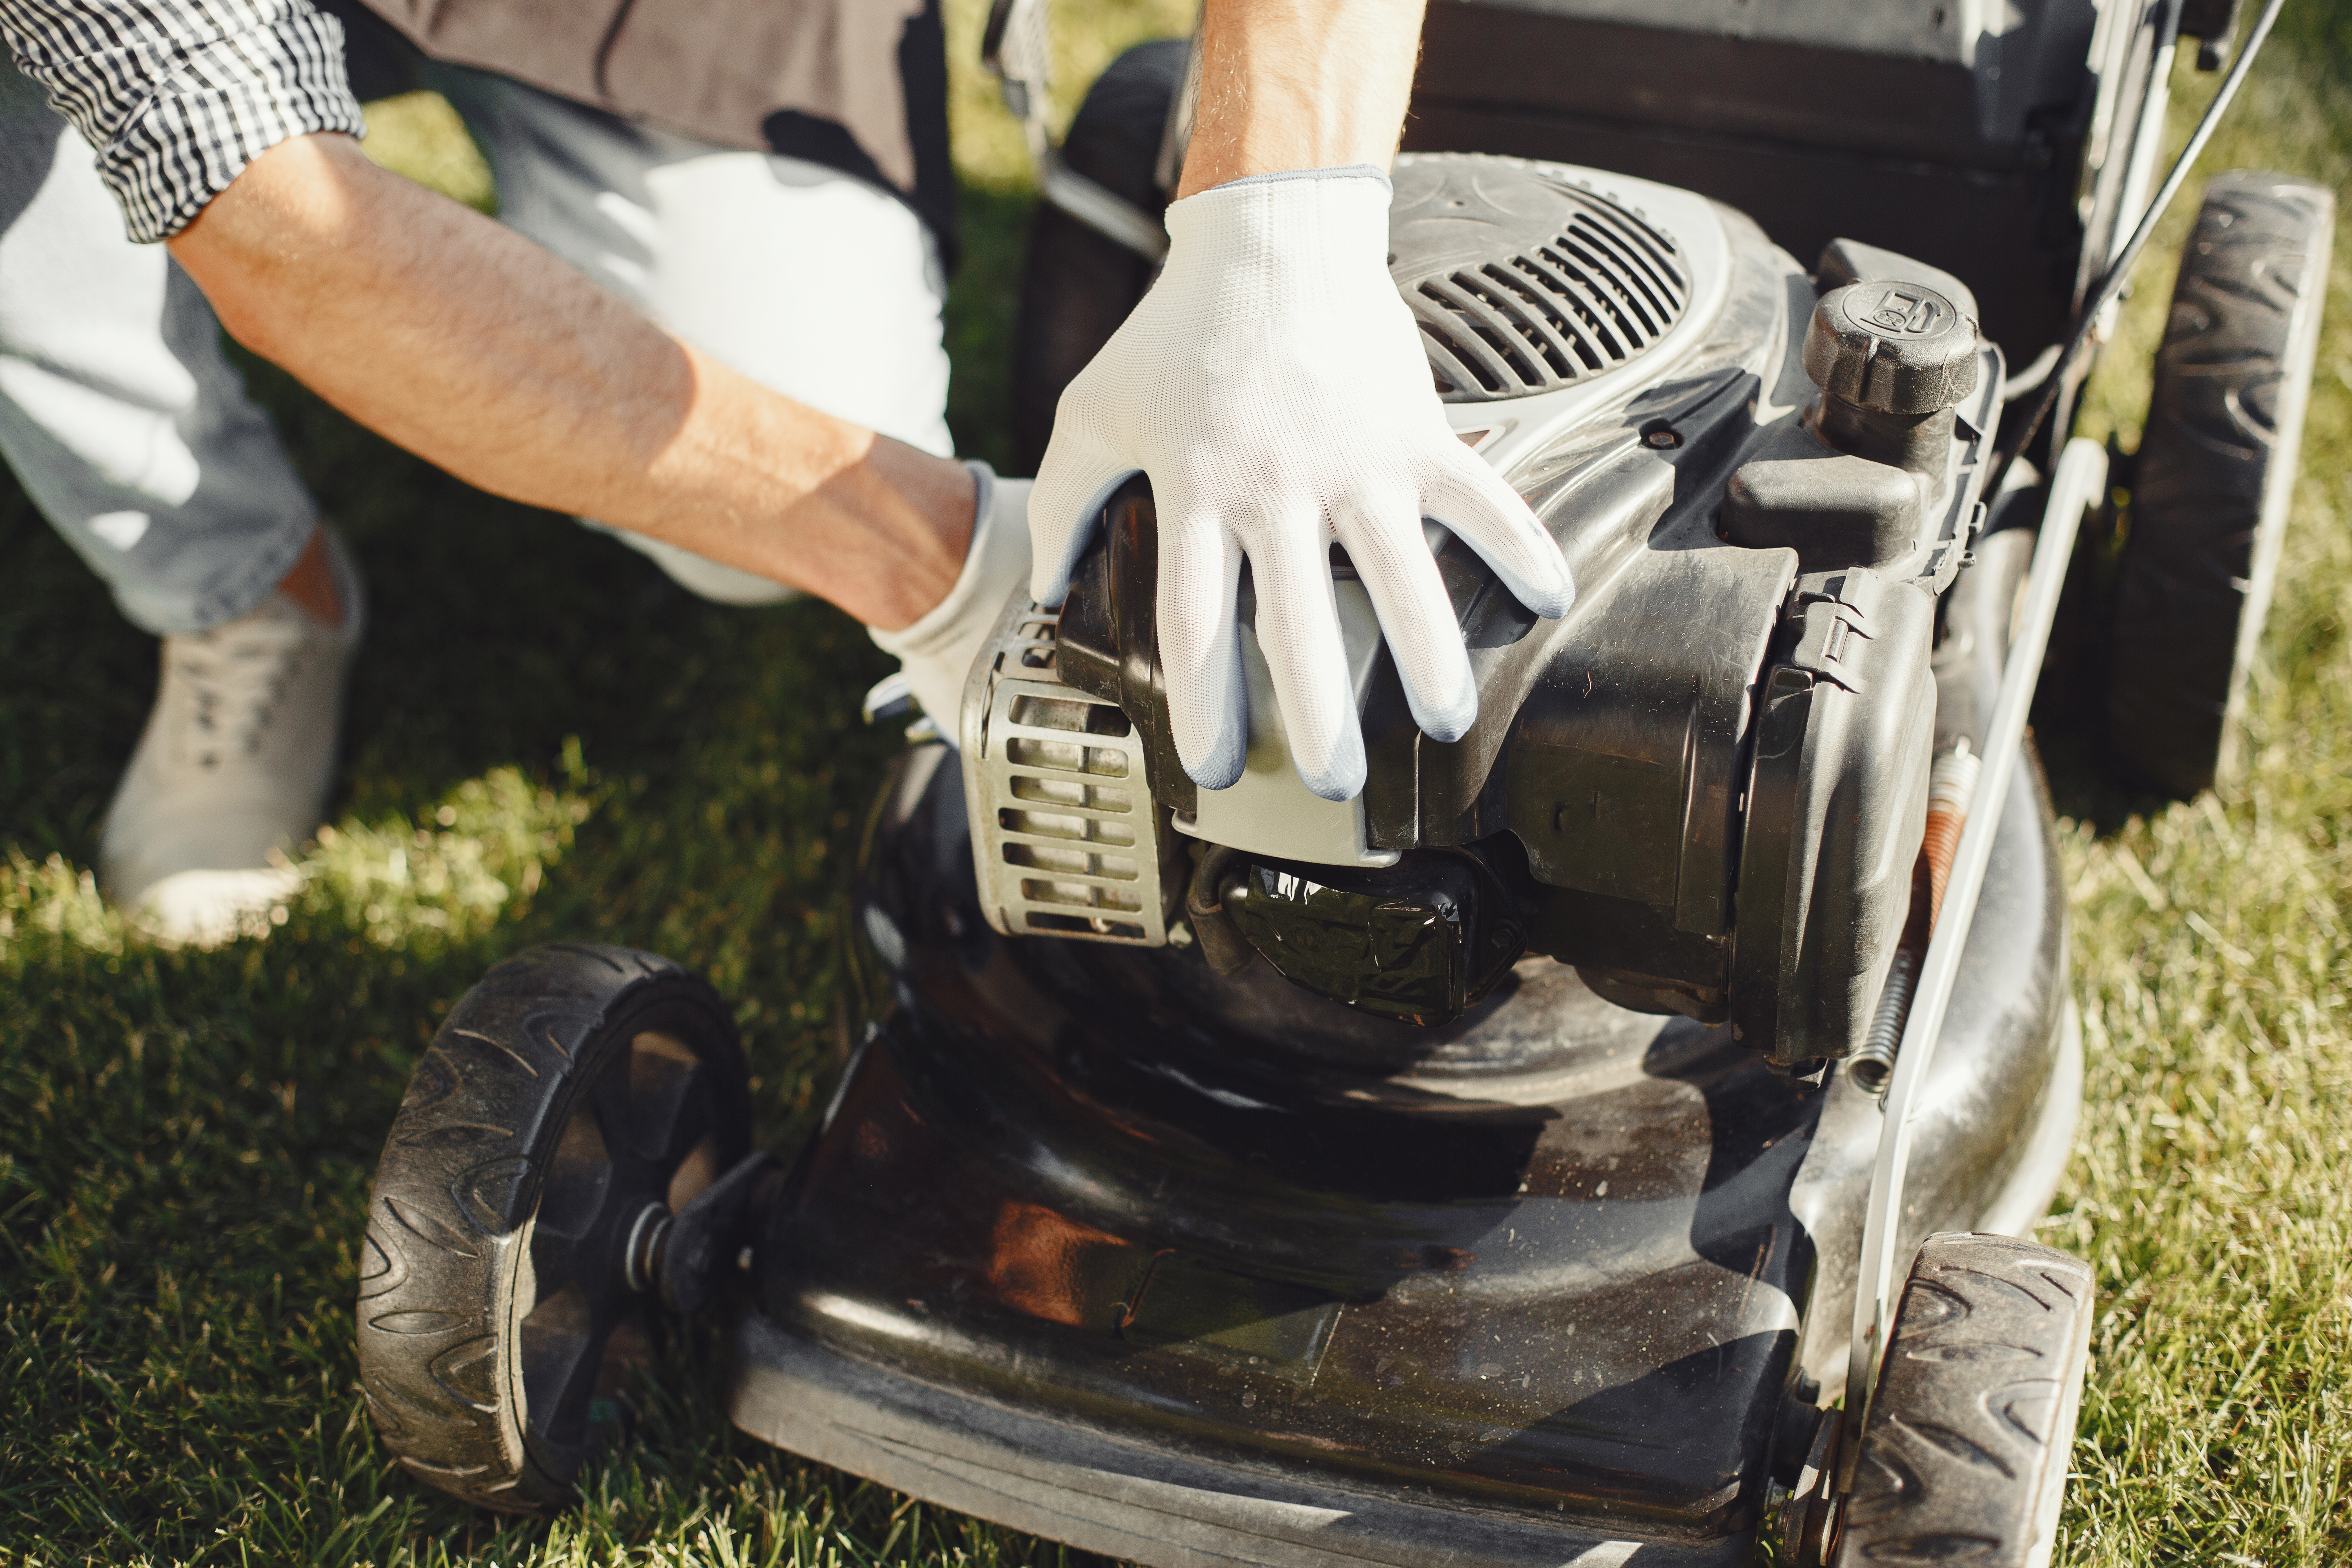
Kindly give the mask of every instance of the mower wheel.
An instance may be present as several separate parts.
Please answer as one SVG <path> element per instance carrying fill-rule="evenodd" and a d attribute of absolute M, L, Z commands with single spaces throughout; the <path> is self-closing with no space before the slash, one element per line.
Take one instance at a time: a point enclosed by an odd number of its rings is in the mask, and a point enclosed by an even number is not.
<path fill-rule="evenodd" d="M 1013 430 L 1020 473 L 1034 473 L 1044 457 L 1061 393 L 1110 338 L 1148 289 L 1155 274 L 1155 263 L 1042 200 L 1033 218 L 1013 358 Z M 1178 38 L 1139 44 L 1118 57 L 1088 89 L 1060 151 L 1064 165 L 1157 217 L 1170 198 L 1156 184 L 1156 165 L 1171 104 L 1182 85 L 1191 45 Z"/>
<path fill-rule="evenodd" d="M 1915 1260 L 1894 1319 L 1881 1376 L 1864 1420 L 1857 1468 L 1831 1560 L 1836 1568 L 1895 1563 L 1967 1562 L 1974 1568 L 2042 1568 L 2050 1559 L 2088 1355 L 2094 1283 L 2088 1265 L 2053 1249 L 1998 1235 L 1948 1233 L 1928 1237 Z"/>
<path fill-rule="evenodd" d="M 2234 750 L 2249 668 L 2267 615 L 2283 541 L 2327 280 L 2334 201 L 2327 187 L 2292 176 L 2236 171 L 2210 181 L 2179 270 L 2133 486 L 2131 518 L 2116 587 L 2107 699 L 2108 731 L 2117 756 L 2145 781 L 2183 799 L 2210 786 Z"/>
<path fill-rule="evenodd" d="M 487 1509 L 536 1512 L 562 1505 L 604 1426 L 598 1413 L 633 1356 L 643 1356 L 674 1215 L 742 1159 L 749 1139 L 748 1088 L 735 1026 L 716 992 L 676 963 L 617 946 L 562 945 L 535 949 L 499 965 L 457 1004 L 416 1069 L 387 1139 L 372 1194 L 359 1279 L 358 1352 L 363 1395 L 380 1434 L 401 1463 L 427 1483 Z"/>

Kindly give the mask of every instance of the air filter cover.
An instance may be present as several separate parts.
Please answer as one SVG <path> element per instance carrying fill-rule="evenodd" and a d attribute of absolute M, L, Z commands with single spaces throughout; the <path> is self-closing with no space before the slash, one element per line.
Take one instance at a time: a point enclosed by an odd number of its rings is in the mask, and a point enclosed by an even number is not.
<path fill-rule="evenodd" d="M 1417 318 L 1438 392 L 1446 402 L 1476 402 L 1518 397 L 1564 387 L 1628 364 L 1659 342 L 1688 309 L 1692 289 L 1690 271 L 1672 236 L 1636 213 L 1555 173 L 1504 159 L 1471 155 L 1424 155 L 1401 159 L 1394 174 L 1390 267 L 1395 282 Z"/>

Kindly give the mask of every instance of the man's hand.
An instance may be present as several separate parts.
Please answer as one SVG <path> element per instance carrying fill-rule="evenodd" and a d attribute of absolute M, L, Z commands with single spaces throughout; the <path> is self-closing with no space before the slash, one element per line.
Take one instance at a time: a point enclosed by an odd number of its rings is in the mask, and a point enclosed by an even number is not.
<path fill-rule="evenodd" d="M 1198 118 L 1179 201 L 1167 210 L 1171 248 L 1160 280 L 1109 343 L 1065 392 L 1032 503 L 1034 596 L 1058 605 L 1100 505 L 1128 475 L 1143 470 L 1154 483 L 1160 543 L 1156 622 L 1178 754 L 1198 784 L 1223 789 L 1242 774 L 1249 731 L 1234 605 L 1243 557 L 1253 568 L 1259 638 L 1301 779 L 1319 795 L 1344 800 L 1361 791 L 1366 766 L 1327 559 L 1331 542 L 1343 544 L 1374 603 L 1417 721 L 1434 739 L 1458 740 L 1476 716 L 1477 696 L 1454 616 L 1421 528 L 1425 516 L 1452 528 L 1530 609 L 1549 618 L 1566 613 L 1574 593 L 1560 552 L 1522 500 L 1452 435 L 1432 385 L 1417 328 L 1387 274 L 1387 178 L 1416 56 L 1421 0 L 1208 0 Z"/>
<path fill-rule="evenodd" d="M 968 470 L 774 394 L 675 340 L 540 247 L 474 212 L 373 165 L 348 136 L 323 132 L 286 141 L 254 161 L 169 246 L 234 335 L 366 426 L 478 486 L 530 503 L 635 530 L 825 597 L 873 626 L 905 628 L 943 600 L 964 569 L 975 487 Z"/>

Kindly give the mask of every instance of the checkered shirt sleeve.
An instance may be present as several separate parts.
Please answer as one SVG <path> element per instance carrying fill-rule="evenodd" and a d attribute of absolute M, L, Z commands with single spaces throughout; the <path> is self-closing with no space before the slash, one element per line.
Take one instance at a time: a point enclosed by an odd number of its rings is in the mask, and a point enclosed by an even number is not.
<path fill-rule="evenodd" d="M 304 0 L 0 0 L 0 31 L 20 68 L 46 90 L 49 103 L 96 148 L 98 171 L 123 209 L 130 239 L 150 244 L 173 236 L 262 152 L 294 136 L 324 130 L 365 134 L 360 107 L 347 82 L 341 25 Z"/>

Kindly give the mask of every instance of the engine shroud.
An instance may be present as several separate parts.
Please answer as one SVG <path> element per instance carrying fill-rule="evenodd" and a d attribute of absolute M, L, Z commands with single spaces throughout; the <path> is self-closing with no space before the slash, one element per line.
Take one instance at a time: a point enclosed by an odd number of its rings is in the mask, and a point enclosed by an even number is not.
<path fill-rule="evenodd" d="M 1668 232 L 1622 205 L 1559 174 L 1490 161 L 1420 159 L 1400 168 L 1392 209 L 1390 266 L 1401 293 L 1416 315 L 1440 396 L 1454 403 L 1514 398 L 1590 380 L 1632 363 L 1663 343 L 1692 304 L 1695 280 L 1689 262 Z"/>
<path fill-rule="evenodd" d="M 1736 1037 L 1782 1067 L 1848 1055 L 1864 1038 L 1909 909 L 1937 721 L 1930 657 L 1937 609 L 1980 514 L 1975 489 L 2001 381 L 1998 351 L 1981 343 L 1974 389 L 1957 409 L 1904 419 L 1892 439 L 1840 426 L 1874 417 L 1822 397 L 1803 368 L 1806 325 L 1821 291 L 1862 279 L 1929 291 L 1972 313 L 1966 288 L 1938 270 L 1848 241 L 1832 247 L 1813 278 L 1735 211 L 1639 182 L 1479 155 L 1401 160 L 1391 270 L 1422 320 L 1440 384 L 1454 378 L 1475 342 L 1495 364 L 1546 367 L 1555 379 L 1513 398 L 1465 394 L 1450 409 L 1456 427 L 1492 457 L 1560 543 L 1579 591 L 1562 620 L 1538 622 L 1461 542 L 1439 531 L 1438 563 L 1465 637 L 1481 700 L 1476 724 L 1452 744 L 1420 733 L 1386 650 L 1368 659 L 1359 699 L 1370 774 L 1359 808 L 1365 863 L 1431 847 L 1470 849 L 1492 868 L 1530 950 L 1574 964 L 1596 991 L 1622 1005 L 1731 1024 Z M 1152 625 L 1156 531 L 1149 486 L 1139 479 L 1113 498 L 1061 615 L 1054 661 L 1062 682 L 1118 706 L 1137 729 L 1152 793 L 1180 831 L 1214 838 L 1200 792 L 1174 763 Z M 1559 255 L 1578 226 L 1612 230 L 1682 302 L 1622 363 L 1559 374 L 1550 357 L 1575 318 L 1527 259 Z M 1577 284 L 1594 321 L 1630 320 L 1645 287 L 1627 260 L 1613 285 Z M 1477 999 L 1457 984 L 1413 1015 L 1388 987 L 1384 1010 L 1440 1024 Z M 1313 879 L 1316 855 L 1287 861 L 1257 844 L 1256 862 Z M 1343 1000 L 1364 989 L 1356 977 L 1317 980 L 1283 971 Z M 1325 920 L 1303 939 L 1336 952 Z"/>

